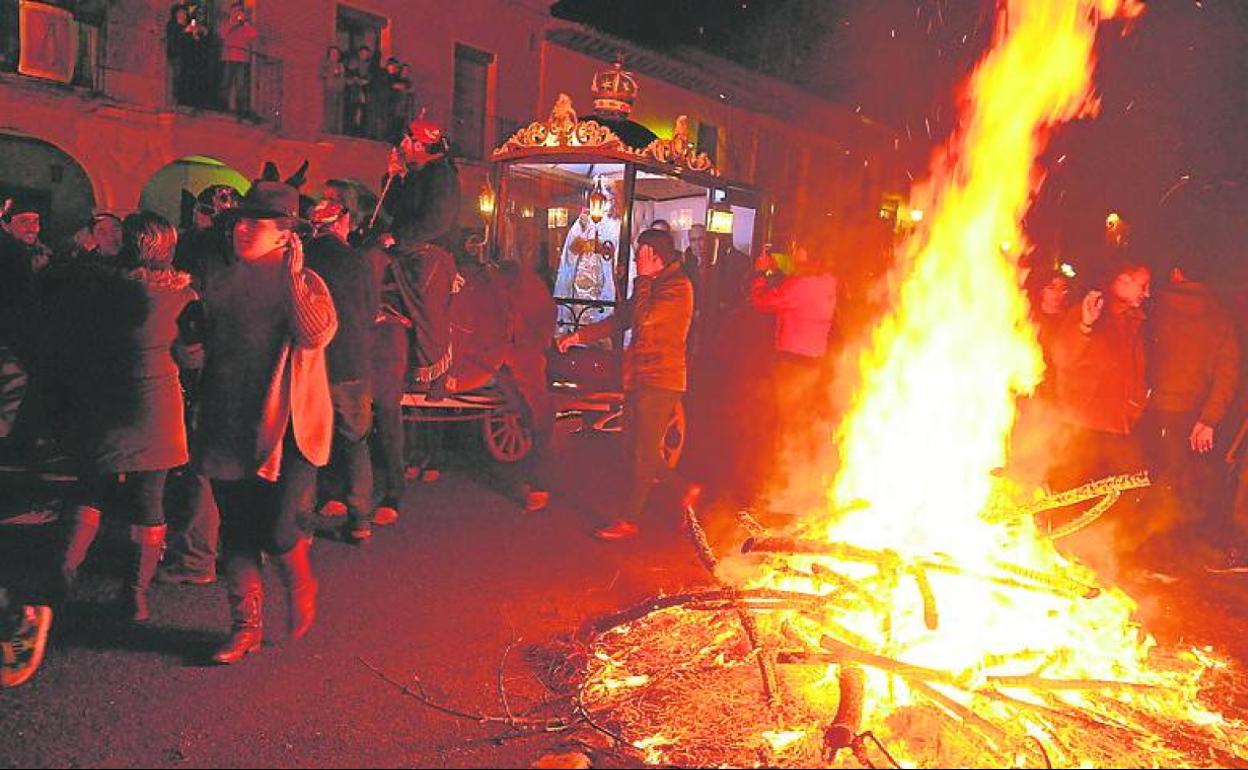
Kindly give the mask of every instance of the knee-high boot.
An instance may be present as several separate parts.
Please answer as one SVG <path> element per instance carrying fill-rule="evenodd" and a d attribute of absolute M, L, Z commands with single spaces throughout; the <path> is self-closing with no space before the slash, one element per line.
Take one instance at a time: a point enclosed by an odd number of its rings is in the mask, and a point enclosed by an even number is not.
<path fill-rule="evenodd" d="M 70 523 L 70 527 L 60 565 L 60 575 L 63 589 L 67 594 L 76 578 L 77 573 L 98 533 L 101 515 L 100 509 L 86 505 L 79 505 L 74 509 Z"/>
<path fill-rule="evenodd" d="M 262 603 L 263 591 L 258 554 L 231 554 L 226 561 L 226 578 L 232 625 L 230 637 L 211 655 L 213 662 L 226 665 L 236 663 L 246 655 L 260 648 L 262 641 Z"/>
<path fill-rule="evenodd" d="M 293 549 L 277 557 L 281 575 L 288 592 L 287 602 L 288 608 L 288 627 L 291 638 L 301 639 L 309 630 L 315 618 L 318 583 L 312 573 L 309 555 L 309 540 L 301 537 Z"/>
<path fill-rule="evenodd" d="M 135 552 L 130 565 L 121 601 L 123 615 L 132 622 L 143 623 L 150 619 L 147 592 L 163 553 L 167 529 L 166 524 L 155 526 L 132 525 L 130 529 L 131 540 L 135 545 Z"/>

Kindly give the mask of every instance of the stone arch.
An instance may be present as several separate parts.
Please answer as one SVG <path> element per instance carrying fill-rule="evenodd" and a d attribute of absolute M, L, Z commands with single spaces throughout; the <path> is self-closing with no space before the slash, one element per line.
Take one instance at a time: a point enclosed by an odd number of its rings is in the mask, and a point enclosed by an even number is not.
<path fill-rule="evenodd" d="M 97 200 L 101 199 L 98 183 L 75 157 L 57 145 L 41 138 L 16 131 L 0 130 L 0 199 L 16 192 L 31 196 L 41 208 L 44 242 L 53 245 L 70 236 L 74 230 L 89 220 Z"/>
<path fill-rule="evenodd" d="M 195 196 L 206 187 L 216 184 L 224 184 L 234 187 L 241 195 L 251 186 L 248 177 L 226 163 L 211 157 L 199 155 L 189 155 L 167 164 L 156 171 L 143 186 L 139 200 L 139 208 L 157 212 L 176 225 L 186 225 L 181 221 L 183 213 L 181 204 L 183 189 Z"/>

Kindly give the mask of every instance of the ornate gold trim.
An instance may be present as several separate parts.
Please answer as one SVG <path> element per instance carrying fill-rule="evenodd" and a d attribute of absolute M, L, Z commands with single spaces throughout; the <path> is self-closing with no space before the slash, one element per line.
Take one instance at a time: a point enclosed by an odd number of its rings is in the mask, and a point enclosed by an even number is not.
<path fill-rule="evenodd" d="M 672 165 L 683 166 L 695 171 L 703 172 L 715 176 L 720 175 L 710 157 L 704 152 L 698 152 L 694 143 L 689 140 L 687 116 L 682 115 L 677 118 L 672 139 L 656 139 L 640 152 L 641 156 Z"/>
<path fill-rule="evenodd" d="M 534 122 L 518 131 L 491 155 L 495 159 L 502 159 L 514 154 L 536 149 L 595 149 L 629 154 L 629 148 L 611 129 L 592 120 L 579 121 L 568 94 L 560 94 L 547 122 Z"/>
<path fill-rule="evenodd" d="M 713 161 L 705 152 L 698 152 L 693 142 L 689 141 L 687 117 L 682 115 L 677 119 L 672 139 L 656 139 L 641 151 L 630 147 L 611 129 L 593 120 L 579 120 L 568 95 L 561 92 L 546 122 L 535 121 L 528 126 L 520 129 L 491 154 L 492 160 L 504 160 L 536 152 L 567 150 L 588 150 L 616 155 L 624 159 L 647 160 L 668 165 L 681 167 L 715 176 L 721 175 Z"/>

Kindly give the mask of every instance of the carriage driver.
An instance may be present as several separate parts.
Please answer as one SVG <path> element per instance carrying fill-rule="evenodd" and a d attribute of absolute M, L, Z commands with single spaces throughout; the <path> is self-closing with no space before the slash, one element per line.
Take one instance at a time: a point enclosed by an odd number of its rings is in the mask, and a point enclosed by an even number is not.
<path fill-rule="evenodd" d="M 394 260 L 383 290 L 383 301 L 392 300 L 403 307 L 411 321 L 414 336 L 413 373 L 418 385 L 427 390 L 429 401 L 441 400 L 451 388 L 448 376 L 453 355 L 450 336 L 450 304 L 457 277 L 455 262 L 447 248 L 448 240 L 456 229 L 460 195 L 458 173 L 449 155 L 449 145 L 440 127 L 422 116 L 410 123 L 398 147 L 392 149 L 388 161 L 389 189 L 383 204 L 393 220 L 392 232 L 397 242 L 391 252 Z M 396 296 L 387 297 L 388 289 Z"/>

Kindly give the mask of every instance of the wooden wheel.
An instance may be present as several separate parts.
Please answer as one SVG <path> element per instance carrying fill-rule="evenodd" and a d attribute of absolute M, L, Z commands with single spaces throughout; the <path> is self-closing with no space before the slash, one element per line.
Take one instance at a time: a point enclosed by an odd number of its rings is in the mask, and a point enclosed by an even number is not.
<path fill-rule="evenodd" d="M 482 436 L 486 450 L 495 461 L 506 463 L 514 463 L 524 458 L 533 449 L 534 439 L 532 430 L 516 411 L 490 411 L 483 420 Z"/>

